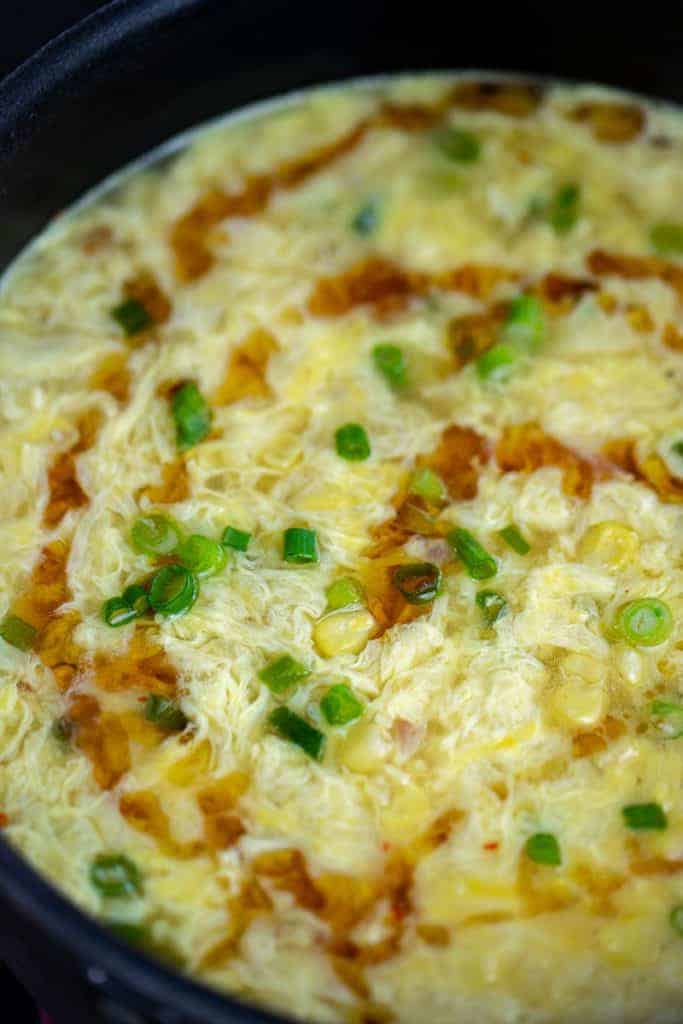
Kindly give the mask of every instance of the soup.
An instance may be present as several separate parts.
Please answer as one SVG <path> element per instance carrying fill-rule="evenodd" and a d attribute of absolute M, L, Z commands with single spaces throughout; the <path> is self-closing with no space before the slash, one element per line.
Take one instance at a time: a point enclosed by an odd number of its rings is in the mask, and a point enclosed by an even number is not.
<path fill-rule="evenodd" d="M 432 75 L 315 91 L 200 130 L 172 158 L 138 168 L 50 226 L 6 275 L 0 299 L 2 551 L 0 598 L 0 813 L 4 833 L 34 866 L 117 935 L 220 989 L 300 1019 L 322 1022 L 668 1021 L 683 1009 L 683 652 L 683 572 L 681 559 L 683 311 L 683 124 L 680 113 L 602 89 Z"/>

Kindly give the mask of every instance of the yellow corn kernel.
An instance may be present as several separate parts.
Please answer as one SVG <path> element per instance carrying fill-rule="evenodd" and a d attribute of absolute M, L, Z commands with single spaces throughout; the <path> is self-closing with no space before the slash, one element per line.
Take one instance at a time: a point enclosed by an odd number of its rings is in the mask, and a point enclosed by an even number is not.
<path fill-rule="evenodd" d="M 586 682 L 595 683 L 600 683 L 604 680 L 606 673 L 606 669 L 604 663 L 593 657 L 576 652 L 567 654 L 562 663 L 562 670 L 565 677 L 577 676 Z"/>
<path fill-rule="evenodd" d="M 317 621 L 313 629 L 313 640 L 317 651 L 322 657 L 329 658 L 341 654 L 357 654 L 364 648 L 376 628 L 375 619 L 366 609 L 338 612 L 326 616 Z"/>
<path fill-rule="evenodd" d="M 639 537 L 635 530 L 617 521 L 606 521 L 592 525 L 586 530 L 579 544 L 579 557 L 589 565 L 618 570 L 626 568 L 637 556 L 639 549 Z"/>
<path fill-rule="evenodd" d="M 209 739 L 204 739 L 195 745 L 187 755 L 176 761 L 168 768 L 167 775 L 169 781 L 178 786 L 187 786 L 204 781 L 211 765 L 212 749 Z"/>
<path fill-rule="evenodd" d="M 579 677 L 572 677 L 562 684 L 555 692 L 552 699 L 552 706 L 553 716 L 563 724 L 573 728 L 580 727 L 590 727 L 596 724 L 604 715 L 606 702 L 604 693 L 600 686 L 593 683 L 587 683 Z"/>
<path fill-rule="evenodd" d="M 340 760 L 353 771 L 363 774 L 370 773 L 381 767 L 385 760 L 388 749 L 388 745 L 383 738 L 379 727 L 371 721 L 362 721 L 348 731 L 340 751 Z"/>

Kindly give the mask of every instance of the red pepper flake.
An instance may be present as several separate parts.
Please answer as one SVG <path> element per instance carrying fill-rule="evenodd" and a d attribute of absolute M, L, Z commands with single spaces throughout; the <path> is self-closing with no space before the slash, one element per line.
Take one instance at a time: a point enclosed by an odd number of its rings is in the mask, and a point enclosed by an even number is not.
<path fill-rule="evenodd" d="M 483 844 L 483 849 L 490 851 L 494 851 L 498 849 L 500 844 L 496 841 L 491 841 Z"/>

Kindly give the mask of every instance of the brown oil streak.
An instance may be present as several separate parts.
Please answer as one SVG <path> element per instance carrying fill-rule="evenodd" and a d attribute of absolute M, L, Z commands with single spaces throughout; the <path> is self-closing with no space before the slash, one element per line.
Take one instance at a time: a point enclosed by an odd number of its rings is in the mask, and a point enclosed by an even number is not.
<path fill-rule="evenodd" d="M 169 856 L 181 860 L 191 859 L 200 855 L 205 849 L 203 841 L 194 841 L 180 842 L 174 837 L 168 816 L 164 810 L 157 794 L 146 789 L 124 793 L 119 800 L 119 809 L 123 817 L 131 827 L 154 840 L 162 851 Z"/>
<path fill-rule="evenodd" d="M 106 392 L 113 396 L 119 403 L 123 404 L 129 400 L 131 377 L 127 362 L 127 355 L 122 352 L 115 352 L 104 358 L 96 368 L 89 380 L 89 387 L 93 390 Z"/>
<path fill-rule="evenodd" d="M 134 632 L 128 649 L 120 654 L 99 653 L 94 657 L 93 666 L 96 686 L 103 692 L 145 693 L 168 697 L 173 697 L 177 691 L 178 674 L 176 669 L 169 660 L 163 648 L 151 638 L 149 631 L 138 629 Z"/>
<path fill-rule="evenodd" d="M 57 455 L 47 472 L 49 496 L 43 515 L 43 522 L 46 527 L 53 528 L 57 526 L 69 510 L 88 505 L 89 498 L 83 490 L 78 479 L 76 460 L 79 454 L 89 449 L 93 444 L 101 422 L 101 416 L 98 410 L 90 410 L 81 416 L 76 425 L 78 433 L 77 439 L 68 450 Z"/>
<path fill-rule="evenodd" d="M 273 171 L 249 176 L 240 190 L 229 193 L 216 186 L 212 187 L 184 214 L 171 226 L 170 239 L 178 278 L 187 284 L 198 279 L 214 266 L 214 256 L 210 248 L 212 232 L 221 222 L 231 217 L 251 217 L 264 211 L 275 191 L 292 189 L 354 150 L 373 128 L 391 128 L 411 133 L 429 131 L 443 119 L 451 107 L 473 110 L 492 110 L 510 116 L 526 116 L 535 110 L 543 96 L 539 86 L 516 82 L 469 82 L 457 84 L 432 104 L 401 104 L 390 102 L 383 103 L 375 114 L 361 121 L 342 136 L 301 156 L 284 163 Z"/>
<path fill-rule="evenodd" d="M 342 273 L 335 276 L 320 278 L 314 287 L 308 301 L 308 309 L 314 315 L 322 317 L 336 317 L 344 315 L 359 306 L 370 305 L 378 319 L 386 319 L 403 310 L 413 297 L 425 294 L 430 286 L 430 278 L 425 274 L 405 269 L 393 261 L 374 255 L 355 264 Z"/>
<path fill-rule="evenodd" d="M 638 456 L 636 442 L 629 439 L 618 439 L 608 443 L 603 450 L 603 455 L 609 463 L 627 473 L 654 491 L 663 502 L 675 504 L 683 503 L 683 481 L 672 475 L 663 459 L 655 451 L 643 457 Z"/>
<path fill-rule="evenodd" d="M 599 289 L 597 283 L 589 279 L 573 277 L 553 272 L 549 272 L 541 279 L 535 289 L 539 297 L 543 302 L 546 309 L 551 315 L 563 315 L 571 311 L 584 296 Z"/>
<path fill-rule="evenodd" d="M 255 328 L 248 335 L 232 353 L 224 379 L 212 396 L 212 405 L 219 407 L 224 406 L 248 397 L 266 398 L 272 394 L 266 376 L 270 358 L 280 347 L 276 338 L 271 332 L 263 328 Z"/>
<path fill-rule="evenodd" d="M 634 104 L 619 102 L 606 102 L 593 101 L 580 103 L 567 112 L 567 117 L 571 120 L 588 125 L 597 140 L 609 143 L 622 143 L 631 141 L 639 136 L 645 127 L 646 115 L 642 108 Z"/>
<path fill-rule="evenodd" d="M 634 256 L 615 254 L 597 248 L 588 255 L 588 269 L 597 276 L 617 276 L 629 280 L 656 278 L 673 288 L 676 292 L 679 298 L 683 300 L 683 266 L 652 256 Z"/>
<path fill-rule="evenodd" d="M 583 457 L 548 434 L 536 423 L 513 424 L 505 428 L 496 447 L 496 459 L 501 471 L 531 473 L 543 467 L 556 466 L 563 470 L 563 489 L 566 495 L 589 499 L 594 481 L 607 477 L 607 468 L 598 461 Z"/>
<path fill-rule="evenodd" d="M 166 323 L 170 317 L 172 310 L 172 305 L 170 300 L 159 284 L 155 275 L 149 269 L 143 269 L 125 281 L 123 287 L 125 298 L 134 299 L 142 305 L 157 326 Z M 130 340 L 137 344 L 140 336 L 139 335 Z"/>
<path fill-rule="evenodd" d="M 73 727 L 73 740 L 78 748 L 87 756 L 91 763 L 94 779 L 99 787 L 104 790 L 112 789 L 129 769 L 131 765 L 129 739 L 126 731 L 117 715 L 103 711 L 98 700 L 94 696 L 83 694 L 76 694 L 68 705 L 67 718 Z"/>
<path fill-rule="evenodd" d="M 140 489 L 136 495 L 137 500 L 143 497 L 154 505 L 161 504 L 171 504 L 187 500 L 191 494 L 191 490 L 189 474 L 184 457 L 180 455 L 170 462 L 163 465 L 161 469 L 162 478 L 160 484 L 148 485 Z"/>
<path fill-rule="evenodd" d="M 234 812 L 241 797 L 248 787 L 248 778 L 244 773 L 236 771 L 216 779 L 202 788 L 196 798 L 204 820 L 204 830 L 206 845 L 209 850 L 216 851 L 229 848 L 244 834 L 245 830 L 240 817 Z"/>
<path fill-rule="evenodd" d="M 683 352 L 683 334 L 672 323 L 668 322 L 664 328 L 662 336 L 662 341 L 665 346 L 673 351 L 679 352 Z"/>
<path fill-rule="evenodd" d="M 572 740 L 572 753 L 574 758 L 579 759 L 603 752 L 613 742 L 626 732 L 626 727 L 620 720 L 608 715 L 599 726 L 592 730 L 575 734 Z"/>

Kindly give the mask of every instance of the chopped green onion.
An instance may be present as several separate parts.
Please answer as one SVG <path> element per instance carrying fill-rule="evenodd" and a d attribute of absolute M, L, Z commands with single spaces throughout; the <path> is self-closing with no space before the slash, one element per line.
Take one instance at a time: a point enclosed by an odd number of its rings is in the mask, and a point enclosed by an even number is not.
<path fill-rule="evenodd" d="M 66 716 L 62 716 L 54 720 L 51 731 L 53 737 L 62 744 L 66 744 L 71 738 L 73 734 L 74 728 L 73 722 Z"/>
<path fill-rule="evenodd" d="M 428 467 L 424 466 L 418 468 L 413 475 L 410 485 L 410 492 L 422 498 L 430 504 L 435 505 L 441 504 L 447 497 L 447 489 L 441 477 Z"/>
<path fill-rule="evenodd" d="M 285 739 L 297 745 L 316 761 L 321 759 L 324 747 L 325 737 L 320 731 L 312 726 L 304 719 L 283 706 L 272 711 L 268 718 L 270 724 L 281 738 Z"/>
<path fill-rule="evenodd" d="M 181 563 L 195 574 L 199 580 L 218 574 L 225 568 L 227 561 L 227 552 L 222 544 L 210 538 L 197 534 L 193 534 L 181 542 L 177 551 L 177 555 Z"/>
<path fill-rule="evenodd" d="M 667 738 L 674 739 L 683 736 L 683 705 L 669 701 L 659 700 L 654 700 L 650 706 L 650 711 L 653 717 L 664 720 L 659 723 L 660 730 Z"/>
<path fill-rule="evenodd" d="M 477 580 L 489 579 L 497 574 L 497 564 L 495 559 L 489 554 L 469 531 L 463 528 L 456 528 L 448 534 L 447 540 L 457 555 L 464 564 L 470 577 Z"/>
<path fill-rule="evenodd" d="M 344 577 L 336 580 L 329 586 L 326 592 L 328 610 L 336 610 L 354 604 L 360 603 L 363 599 L 363 591 L 359 583 L 352 578 Z"/>
<path fill-rule="evenodd" d="M 477 373 L 481 380 L 488 381 L 501 382 L 509 378 L 518 365 L 520 360 L 519 352 L 511 345 L 499 342 L 482 353 L 476 360 L 476 367 Z"/>
<path fill-rule="evenodd" d="M 330 688 L 320 702 L 320 708 L 329 725 L 345 725 L 359 718 L 363 712 L 363 705 L 355 696 L 346 684 L 336 684 Z"/>
<path fill-rule="evenodd" d="M 633 830 L 663 830 L 667 828 L 668 822 L 666 814 L 658 803 L 652 802 L 648 803 L 626 805 L 622 809 L 622 816 L 627 827 Z"/>
<path fill-rule="evenodd" d="M 318 563 L 319 557 L 316 532 L 305 528 L 289 528 L 284 532 L 283 547 L 283 557 L 285 561 L 297 564 Z"/>
<path fill-rule="evenodd" d="M 163 566 L 152 579 L 149 591 L 149 599 L 151 607 L 157 612 L 167 617 L 183 614 L 193 606 L 199 594 L 199 585 L 197 577 L 185 567 L 177 564 Z"/>
<path fill-rule="evenodd" d="M 406 387 L 408 379 L 407 365 L 404 354 L 401 348 L 393 344 L 376 344 L 372 350 L 372 357 L 375 368 L 385 379 L 387 383 L 393 390 L 400 391 Z"/>
<path fill-rule="evenodd" d="M 243 531 L 231 526 L 227 526 L 224 531 L 220 542 L 226 547 L 243 552 L 247 550 L 251 537 L 251 533 Z"/>
<path fill-rule="evenodd" d="M 553 866 L 557 866 L 561 864 L 561 854 L 559 845 L 555 836 L 551 833 L 536 833 L 528 838 L 525 845 L 525 850 L 528 857 L 536 863 Z"/>
<path fill-rule="evenodd" d="M 663 255 L 668 254 L 683 254 L 683 224 L 672 222 L 662 222 L 652 226 L 650 233 L 650 240 L 652 245 L 657 252 Z"/>
<path fill-rule="evenodd" d="M 433 601 L 438 594 L 441 581 L 441 571 L 435 564 L 425 562 L 400 565 L 393 571 L 392 582 L 409 604 L 424 604 Z"/>
<path fill-rule="evenodd" d="M 121 597 L 112 597 L 105 602 L 102 609 L 102 616 L 106 624 L 112 627 L 119 627 L 129 623 L 138 617 L 138 612 Z"/>
<path fill-rule="evenodd" d="M 522 353 L 529 354 L 538 351 L 544 339 L 546 324 L 542 303 L 535 296 L 523 294 L 513 299 L 510 304 L 502 330 L 503 341 Z"/>
<path fill-rule="evenodd" d="M 369 441 L 366 431 L 359 423 L 348 423 L 337 430 L 335 434 L 335 442 L 337 454 L 348 461 L 364 461 L 370 456 L 371 450 Z"/>
<path fill-rule="evenodd" d="M 680 456 L 683 457 L 683 440 L 681 440 L 676 442 L 671 445 L 671 451 Z"/>
<path fill-rule="evenodd" d="M 38 632 L 36 628 L 16 615 L 8 614 L 0 623 L 0 635 L 6 643 L 22 651 L 27 651 L 31 649 L 35 641 Z"/>
<path fill-rule="evenodd" d="M 681 936 L 683 936 L 683 903 L 674 907 L 669 914 L 669 921 L 673 929 Z"/>
<path fill-rule="evenodd" d="M 121 326 L 128 337 L 138 334 L 151 326 L 155 322 L 145 306 L 135 298 L 128 298 L 111 310 L 111 316 Z"/>
<path fill-rule="evenodd" d="M 376 199 L 371 199 L 362 205 L 354 216 L 351 222 L 351 228 L 358 236 L 365 237 L 374 234 L 378 227 L 381 219 L 380 212 L 380 206 Z"/>
<path fill-rule="evenodd" d="M 669 606 L 657 598 L 643 598 L 628 602 L 619 608 L 610 632 L 616 639 L 621 639 L 633 646 L 655 646 L 665 641 L 673 630 L 673 619 Z"/>
<path fill-rule="evenodd" d="M 127 857 L 121 854 L 100 854 L 93 861 L 90 870 L 90 879 L 93 885 L 104 897 L 109 898 L 127 899 L 142 893 L 142 880 L 137 866 Z"/>
<path fill-rule="evenodd" d="M 184 730 L 188 723 L 187 717 L 175 702 L 162 696 L 153 694 L 147 698 L 144 708 L 144 716 L 146 720 L 169 732 L 179 732 Z"/>
<path fill-rule="evenodd" d="M 112 933 L 121 941 L 136 947 L 144 944 L 148 938 L 148 933 L 144 925 L 131 922 L 115 920 L 104 920 L 102 923 L 104 927 Z"/>
<path fill-rule="evenodd" d="M 138 617 L 146 613 L 150 607 L 147 590 L 142 584 L 131 584 L 123 591 L 122 598 L 127 605 L 134 610 Z"/>
<path fill-rule="evenodd" d="M 551 202 L 549 212 L 549 220 L 556 234 L 561 235 L 568 233 L 578 220 L 580 199 L 580 187 L 575 184 L 568 184 L 558 189 Z"/>
<path fill-rule="evenodd" d="M 504 541 L 515 551 L 521 555 L 527 555 L 531 549 L 531 546 L 522 535 L 519 530 L 513 523 L 498 532 Z"/>
<path fill-rule="evenodd" d="M 176 435 L 177 445 L 180 450 L 185 450 L 194 446 L 204 439 L 210 431 L 212 420 L 212 414 L 211 409 L 194 382 L 189 381 L 182 384 L 172 395 L 172 411 L 176 427 Z"/>
<path fill-rule="evenodd" d="M 134 522 L 131 532 L 131 540 L 133 548 L 140 553 L 153 556 L 167 556 L 175 552 L 182 537 L 179 526 L 168 517 L 161 514 L 148 514 L 140 517 Z"/>
<path fill-rule="evenodd" d="M 476 135 L 469 131 L 452 127 L 447 127 L 434 133 L 433 139 L 434 144 L 441 154 L 451 161 L 462 163 L 471 163 L 477 161 L 481 152 L 481 144 Z"/>
<path fill-rule="evenodd" d="M 293 658 L 289 655 L 283 655 L 270 663 L 258 673 L 259 679 L 267 685 L 274 694 L 281 694 L 289 690 L 299 682 L 310 674 L 310 669 Z"/>
<path fill-rule="evenodd" d="M 481 610 L 487 625 L 491 625 L 496 622 L 499 617 L 504 614 L 507 606 L 507 601 L 503 596 L 494 591 L 489 590 L 485 590 L 477 593 L 475 600 L 477 605 Z"/>

